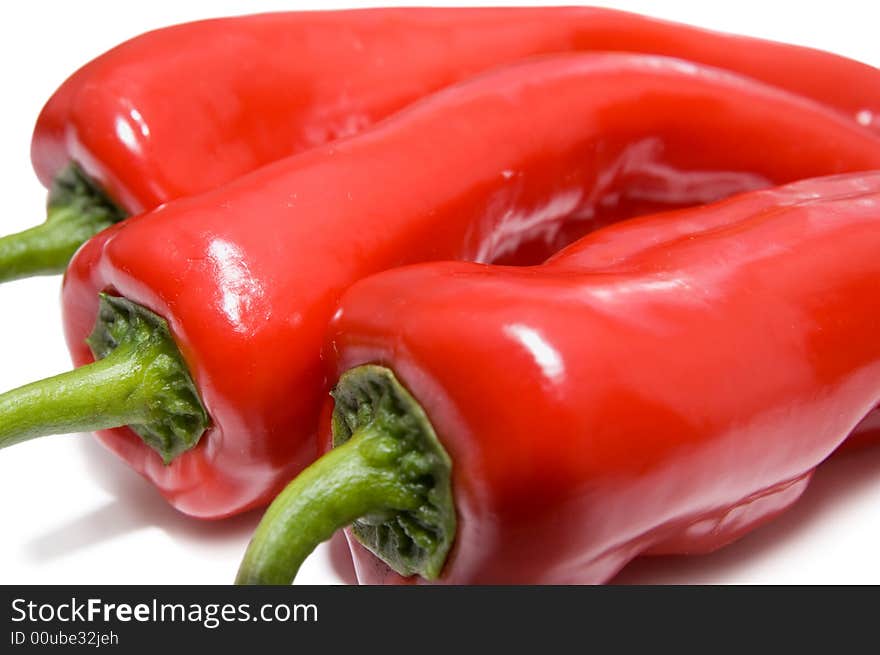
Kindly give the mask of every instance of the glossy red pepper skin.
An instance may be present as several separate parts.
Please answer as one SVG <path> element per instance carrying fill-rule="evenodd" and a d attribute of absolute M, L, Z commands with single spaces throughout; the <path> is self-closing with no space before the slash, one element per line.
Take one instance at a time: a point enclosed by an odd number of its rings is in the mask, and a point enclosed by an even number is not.
<path fill-rule="evenodd" d="M 100 432 L 101 440 L 156 484 L 170 502 L 185 513 L 206 517 L 224 516 L 265 502 L 316 455 L 316 419 L 328 388 L 320 356 L 326 325 L 342 292 L 358 278 L 399 265 L 441 259 L 491 261 L 513 257 L 526 239 L 544 244 L 538 262 L 572 236 L 561 228 L 566 221 L 580 232 L 640 212 L 701 203 L 737 192 L 826 173 L 880 168 L 880 139 L 812 102 L 724 72 L 666 58 L 609 54 L 564 56 L 519 64 L 443 91 L 361 135 L 303 153 L 246 176 L 220 190 L 174 202 L 109 229 L 85 245 L 71 263 L 63 289 L 66 337 L 77 366 L 92 360 L 84 341 L 95 321 L 99 291 L 118 293 L 166 318 L 214 424 L 197 446 L 167 466 L 126 428 Z"/>
<path fill-rule="evenodd" d="M 880 259 L 880 173 L 806 181 L 738 197 L 717 205 L 633 220 L 595 232 L 538 267 L 514 268 L 449 262 L 406 267 L 364 279 L 347 290 L 329 331 L 331 366 L 336 375 L 366 362 L 388 365 L 421 403 L 453 462 L 453 487 L 460 526 L 440 581 L 450 583 L 597 583 L 607 581 L 629 560 L 641 552 L 702 553 L 718 548 L 779 513 L 799 497 L 814 470 L 880 401 Z M 400 578 L 359 545 L 353 550 L 360 582 L 424 582 Z"/>
<path fill-rule="evenodd" d="M 820 51 L 748 38 L 725 35 L 612 10 L 571 8 L 401 9 L 267 14 L 196 22 L 154 31 L 126 42 L 78 70 L 50 99 L 36 125 L 31 154 L 38 176 L 46 186 L 73 159 L 129 213 L 138 213 L 167 201 L 217 187 L 266 163 L 361 130 L 430 92 L 484 70 L 531 55 L 569 51 L 610 50 L 663 54 L 728 69 L 804 95 L 880 132 L 880 76 L 875 68 Z"/>

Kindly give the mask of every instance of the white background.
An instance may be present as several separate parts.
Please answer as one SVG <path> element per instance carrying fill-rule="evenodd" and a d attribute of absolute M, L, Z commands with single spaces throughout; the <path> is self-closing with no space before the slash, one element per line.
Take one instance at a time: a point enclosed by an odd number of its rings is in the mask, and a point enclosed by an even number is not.
<path fill-rule="evenodd" d="M 220 522 L 201 522 L 173 511 L 149 485 L 86 435 L 48 437 L 0 452 L 0 583 L 230 583 L 260 512 Z M 79 2 L 9 3 L 0 22 L 0 79 L 3 85 L 0 127 L 0 192 L 3 196 L 1 233 L 16 231 L 42 220 L 45 193 L 31 170 L 28 145 L 38 111 L 57 86 L 80 65 L 122 41 L 149 29 L 194 19 L 269 10 L 365 6 L 353 3 L 238 1 Z M 632 583 L 880 583 L 880 446 L 836 458 L 822 467 L 800 503 L 780 519 L 716 554 L 699 557 L 654 558 L 634 562 L 616 581 Z M 609 2 L 604 4 L 708 27 L 822 48 L 880 66 L 880 49 L 871 2 L 830 2 Z M 69 362 L 61 334 L 58 298 L 59 279 L 51 276 L 0 285 L 0 391 L 68 369 Z M 333 583 L 352 580 L 343 543 L 322 547 L 308 560 L 297 581 L 301 583 Z"/>

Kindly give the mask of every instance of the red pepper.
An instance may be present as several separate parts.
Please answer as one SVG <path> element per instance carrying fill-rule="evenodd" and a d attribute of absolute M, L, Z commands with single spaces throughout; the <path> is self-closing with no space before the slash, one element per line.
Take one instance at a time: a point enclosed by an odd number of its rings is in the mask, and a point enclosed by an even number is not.
<path fill-rule="evenodd" d="M 149 210 L 167 201 L 212 189 L 269 162 L 359 131 L 426 94 L 491 67 L 536 54 L 591 50 L 633 51 L 674 56 L 738 72 L 813 99 L 876 131 L 880 131 L 880 76 L 875 68 L 816 50 L 712 32 L 611 10 L 572 8 L 404 9 L 268 14 L 197 22 L 150 32 L 121 45 L 77 71 L 49 101 L 36 126 L 32 148 L 33 165 L 44 184 L 55 189 L 50 200 L 50 220 L 42 227 L 0 241 L 0 280 L 61 271 L 81 241 L 126 215 Z"/>
<path fill-rule="evenodd" d="M 78 369 L 72 373 L 91 397 L 83 399 L 64 375 L 48 390 L 45 381 L 0 397 L 0 415 L 9 427 L 0 439 L 7 442 L 42 433 L 132 424 L 150 448 L 126 428 L 99 432 L 102 441 L 153 482 L 176 508 L 198 517 L 220 517 L 264 503 L 316 456 L 316 420 L 328 387 L 320 355 L 326 325 L 342 292 L 358 278 L 403 264 L 442 259 L 527 261 L 515 252 L 528 240 L 544 245 L 532 254 L 538 262 L 564 242 L 601 224 L 641 212 L 705 202 L 742 191 L 826 173 L 880 168 L 880 139 L 814 103 L 730 74 L 666 58 L 606 54 L 566 56 L 522 63 L 441 92 L 363 134 L 285 160 L 216 191 L 175 202 L 114 227 L 88 242 L 72 261 L 63 290 L 66 337 Z M 142 370 L 153 360 L 162 366 L 147 368 L 154 382 L 145 385 Z M 161 329 L 165 318 L 174 340 L 155 336 Z M 101 319 L 88 347 L 84 342 L 101 311 Z M 98 301 L 100 291 L 127 299 Z M 203 435 L 206 409 L 212 424 Z"/>
<path fill-rule="evenodd" d="M 349 536 L 360 582 L 533 583 L 604 583 L 638 553 L 700 553 L 715 550 L 780 513 L 801 495 L 813 471 L 880 400 L 880 172 L 800 182 L 774 190 L 750 193 L 712 206 L 634 220 L 596 232 L 536 268 L 511 268 L 456 262 L 425 264 L 381 273 L 353 285 L 343 297 L 329 333 L 330 367 L 338 378 L 333 424 L 335 448 L 301 474 L 270 507 L 252 542 L 238 577 L 241 583 L 288 583 L 308 550 L 343 524 L 355 521 Z"/>

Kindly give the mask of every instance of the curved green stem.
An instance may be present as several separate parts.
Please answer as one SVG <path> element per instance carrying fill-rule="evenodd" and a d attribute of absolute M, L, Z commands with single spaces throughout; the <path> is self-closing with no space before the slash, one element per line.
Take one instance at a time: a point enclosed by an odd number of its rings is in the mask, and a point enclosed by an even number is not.
<path fill-rule="evenodd" d="M 98 232 L 123 219 L 124 214 L 75 164 L 71 164 L 58 175 L 50 192 L 46 221 L 40 225 L 0 238 L 0 282 L 32 276 L 63 273 L 70 259 L 81 244 Z"/>
<path fill-rule="evenodd" d="M 128 425 L 167 462 L 195 445 L 208 424 L 207 415 L 163 319 L 143 308 L 122 298 L 102 296 L 101 311 L 95 330 L 89 339 L 98 360 L 93 363 L 53 377 L 26 385 L 0 395 L 0 448 L 42 436 L 80 431 L 88 431 Z"/>
<path fill-rule="evenodd" d="M 329 452 L 289 484 L 268 509 L 252 540 L 236 580 L 236 584 L 290 584 L 304 560 L 318 544 L 329 539 L 336 530 L 367 514 L 398 510 L 414 510 L 421 504 L 420 493 L 397 478 L 392 471 L 373 466 L 363 451 L 375 448 L 394 448 L 393 438 L 373 433 L 358 434 L 344 445 Z"/>
<path fill-rule="evenodd" d="M 144 362 L 156 356 L 155 349 L 126 347 L 116 348 L 108 357 L 92 364 L 49 378 L 26 385 L 0 395 L 0 447 L 6 447 L 41 436 L 102 429 L 143 422 L 146 418 L 149 398 L 152 394 L 152 385 L 143 384 L 141 372 Z"/>
<path fill-rule="evenodd" d="M 429 579 L 438 577 L 455 535 L 455 517 L 450 484 L 451 464 L 421 408 L 386 368 L 364 365 L 345 374 L 334 393 L 336 400 L 333 423 L 335 447 L 305 470 L 281 492 L 264 515 L 245 554 L 236 579 L 236 584 L 290 584 L 308 554 L 340 528 L 352 524 L 354 536 L 402 575 L 419 574 Z"/>

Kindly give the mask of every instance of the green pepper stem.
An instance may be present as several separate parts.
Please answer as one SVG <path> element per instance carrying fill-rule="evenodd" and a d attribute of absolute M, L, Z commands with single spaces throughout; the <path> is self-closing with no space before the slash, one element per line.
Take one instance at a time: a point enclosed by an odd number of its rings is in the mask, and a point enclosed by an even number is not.
<path fill-rule="evenodd" d="M 96 358 L 94 363 L 47 379 L 29 384 L 0 395 L 0 448 L 42 436 L 128 426 L 135 432 L 168 463 L 181 453 L 195 446 L 208 425 L 208 417 L 189 373 L 164 319 L 127 299 L 101 294 L 99 314 L 94 330 L 87 340 Z"/>
<path fill-rule="evenodd" d="M 63 273 L 68 262 L 78 247 L 87 239 L 111 224 L 103 221 L 89 225 L 87 220 L 77 220 L 83 217 L 75 216 L 71 210 L 56 209 L 46 222 L 17 233 L 0 237 L 0 282 L 4 282 L 37 275 L 50 275 Z"/>
<path fill-rule="evenodd" d="M 428 579 L 438 578 L 454 538 L 456 521 L 451 489 L 451 461 L 440 443 L 424 411 L 388 368 L 367 364 L 344 373 L 334 391 L 333 436 L 334 448 L 315 462 L 286 487 L 267 510 L 250 543 L 238 573 L 236 584 L 291 584 L 304 559 L 320 543 L 330 538 L 335 530 L 351 524 L 353 537 L 402 575 L 418 574 Z"/>
<path fill-rule="evenodd" d="M 305 470 L 283 490 L 267 510 L 250 543 L 237 575 L 236 584 L 291 584 L 302 563 L 318 544 L 329 539 L 335 531 L 366 515 L 388 511 L 414 509 L 421 503 L 419 492 L 400 480 L 393 472 L 373 465 L 368 459 L 372 448 L 394 448 L 393 438 L 366 431 L 356 435 L 343 445 L 330 451 Z"/>
<path fill-rule="evenodd" d="M 144 422 L 155 389 L 144 382 L 143 373 L 144 363 L 156 355 L 147 348 L 120 347 L 111 352 L 106 358 L 62 374 L 26 385 L 0 395 L 0 447 L 5 447 L 42 436 L 109 428 Z"/>
<path fill-rule="evenodd" d="M 54 181 L 49 197 L 46 222 L 23 231 L 0 238 L 0 282 L 38 275 L 62 274 L 68 262 L 80 245 L 97 233 L 123 218 L 124 214 L 75 164 L 71 164 L 60 173 Z"/>

